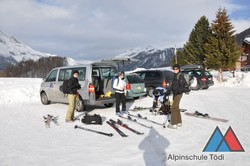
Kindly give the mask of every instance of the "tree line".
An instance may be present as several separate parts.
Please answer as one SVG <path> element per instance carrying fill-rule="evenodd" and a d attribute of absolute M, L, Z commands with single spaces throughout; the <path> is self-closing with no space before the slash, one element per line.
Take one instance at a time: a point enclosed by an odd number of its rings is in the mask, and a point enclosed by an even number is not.
<path fill-rule="evenodd" d="M 204 16 L 201 17 L 195 25 L 191 32 L 188 40 L 184 46 L 183 49 L 176 52 L 175 58 L 173 58 L 172 63 L 176 63 L 176 56 L 178 61 L 177 61 L 181 66 L 187 64 L 198 64 L 202 65 L 206 68 L 214 69 L 219 71 L 219 81 L 223 81 L 223 76 L 222 71 L 225 69 L 231 69 L 235 70 L 236 64 L 241 54 L 241 49 L 236 42 L 235 31 L 233 26 L 229 19 L 226 9 L 219 8 L 219 9 L 216 13 L 216 18 L 212 22 L 210 26 L 208 19 Z"/>
<path fill-rule="evenodd" d="M 0 74 L 1 77 L 32 77 L 32 78 L 36 77 L 41 78 L 45 78 L 47 75 L 53 68 L 62 66 L 66 66 L 68 62 L 67 63 L 67 58 L 63 57 L 43 57 L 37 60 L 23 60 L 16 64 L 7 66 L 7 68 L 3 71 Z"/>

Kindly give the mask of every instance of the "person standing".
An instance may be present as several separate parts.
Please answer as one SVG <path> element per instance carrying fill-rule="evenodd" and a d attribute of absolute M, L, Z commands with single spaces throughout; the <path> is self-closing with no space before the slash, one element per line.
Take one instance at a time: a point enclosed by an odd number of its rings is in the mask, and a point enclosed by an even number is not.
<path fill-rule="evenodd" d="M 173 67 L 173 71 L 175 75 L 174 76 L 173 80 L 169 87 L 168 86 L 169 90 L 168 93 L 172 92 L 173 94 L 173 102 L 170 110 L 171 114 L 171 123 L 167 126 L 168 128 L 177 129 L 177 127 L 181 127 L 182 125 L 182 120 L 179 107 L 180 102 L 183 94 L 183 90 L 185 85 L 185 79 L 183 75 L 183 74 L 180 73 L 180 68 L 179 64 L 175 64 Z"/>
<path fill-rule="evenodd" d="M 119 73 L 119 77 L 118 78 L 114 80 L 113 87 L 115 90 L 116 107 L 116 115 L 121 116 L 128 113 L 126 110 L 126 83 L 124 77 L 124 73 L 123 71 Z M 122 103 L 122 109 L 120 112 L 120 103 Z"/>
<path fill-rule="evenodd" d="M 68 97 L 69 105 L 68 110 L 66 116 L 66 120 L 64 121 L 69 122 L 73 122 L 74 120 L 74 112 L 76 105 L 76 99 L 78 95 L 78 94 L 77 90 L 81 88 L 81 86 L 78 81 L 78 74 L 79 74 L 78 70 L 74 70 L 73 73 L 72 77 L 70 78 L 68 83 L 69 89 Z"/>

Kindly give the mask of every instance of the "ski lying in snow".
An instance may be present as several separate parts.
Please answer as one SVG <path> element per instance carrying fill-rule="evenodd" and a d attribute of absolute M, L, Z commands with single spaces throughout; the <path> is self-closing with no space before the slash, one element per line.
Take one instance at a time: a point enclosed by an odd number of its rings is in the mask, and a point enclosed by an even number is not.
<path fill-rule="evenodd" d="M 54 124 L 58 126 L 59 125 L 58 120 L 58 116 L 54 117 L 55 116 L 51 115 L 48 114 L 47 116 Z"/>
<path fill-rule="evenodd" d="M 229 121 L 226 119 L 218 118 L 209 116 L 208 114 L 204 114 L 197 111 L 193 112 L 195 113 L 186 112 L 185 115 L 186 115 L 199 118 L 207 119 L 216 121 L 225 122 L 225 123 Z"/>
<path fill-rule="evenodd" d="M 128 115 L 127 117 L 121 116 L 119 116 L 119 117 L 130 121 L 142 126 L 148 128 L 154 128 L 152 126 L 148 126 L 139 122 L 135 119 L 134 119 L 130 116 Z"/>
<path fill-rule="evenodd" d="M 151 120 L 146 117 L 144 117 L 140 114 L 135 115 L 131 114 L 128 115 L 134 117 L 135 117 L 146 121 L 151 122 L 158 125 L 162 126 L 162 124 L 155 121 Z"/>
<path fill-rule="evenodd" d="M 56 117 L 53 116 L 48 114 L 47 116 L 43 116 L 44 122 L 45 122 L 45 126 L 46 128 L 50 128 L 50 125 L 52 121 L 55 125 L 59 126 L 57 125 L 59 125 L 57 121 L 58 120 L 58 116 Z"/>
<path fill-rule="evenodd" d="M 119 135 L 123 137 L 128 137 L 128 135 L 127 135 L 120 130 L 117 126 L 116 123 L 113 122 L 111 118 L 108 122 L 107 120 L 106 123 L 110 125 L 110 126 L 119 133 L 117 134 L 121 134 Z"/>
<path fill-rule="evenodd" d="M 142 135 L 145 133 L 142 133 L 130 127 L 126 124 L 125 124 L 120 120 L 119 119 L 116 121 L 115 121 L 111 119 L 110 121 L 119 125 L 135 133 L 135 134 Z"/>
<path fill-rule="evenodd" d="M 131 111 L 136 111 L 147 110 L 153 107 L 142 107 L 136 106 L 133 108 L 128 110 Z"/>
<path fill-rule="evenodd" d="M 113 133 L 107 133 L 95 130 L 90 129 L 76 125 L 75 126 L 74 128 L 77 129 L 77 128 L 88 131 L 103 135 L 111 137 L 113 136 Z"/>
<path fill-rule="evenodd" d="M 45 122 L 45 126 L 46 128 L 50 128 L 50 122 L 51 122 L 49 118 L 45 116 L 43 116 L 44 122 Z"/>

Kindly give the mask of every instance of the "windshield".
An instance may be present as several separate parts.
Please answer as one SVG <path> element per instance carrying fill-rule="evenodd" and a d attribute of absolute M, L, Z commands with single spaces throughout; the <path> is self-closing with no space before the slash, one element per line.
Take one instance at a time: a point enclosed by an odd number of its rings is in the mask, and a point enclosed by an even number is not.
<path fill-rule="evenodd" d="M 126 76 L 129 83 L 144 83 L 143 79 L 137 75 L 128 75 Z"/>

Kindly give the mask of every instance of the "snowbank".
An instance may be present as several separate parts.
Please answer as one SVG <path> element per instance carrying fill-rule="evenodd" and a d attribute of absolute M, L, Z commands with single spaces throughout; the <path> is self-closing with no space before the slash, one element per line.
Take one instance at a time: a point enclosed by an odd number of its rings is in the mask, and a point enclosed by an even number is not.
<path fill-rule="evenodd" d="M 153 129 L 149 129 L 131 122 L 124 120 L 122 121 L 137 130 L 144 133 L 144 135 L 137 135 L 123 128 L 119 128 L 129 137 L 123 138 L 119 134 L 104 122 L 110 119 L 118 120 L 118 118 L 115 114 L 115 107 L 107 108 L 103 106 L 91 106 L 87 107 L 89 114 L 99 114 L 103 117 L 104 125 L 85 125 L 78 121 L 71 123 L 65 123 L 66 112 L 68 107 L 66 104 L 54 103 L 47 105 L 42 105 L 39 98 L 39 90 L 42 79 L 18 78 L 0 78 L 0 159 L 1 166 L 42 166 L 40 165 L 53 166 L 57 165 L 64 166 L 72 165 L 77 166 L 109 166 L 113 165 L 118 166 L 157 166 L 176 165 L 195 166 L 226 165 L 230 166 L 239 165 L 249 165 L 250 159 L 250 145 L 249 141 L 250 135 L 249 130 L 246 126 L 250 124 L 250 119 L 248 118 L 250 105 L 249 100 L 250 95 L 249 80 L 249 73 L 244 73 L 238 72 L 235 78 L 231 78 L 230 74 L 227 75 L 227 82 L 219 84 L 217 81 L 214 86 L 206 90 L 193 91 L 188 95 L 183 95 L 180 107 L 187 109 L 189 113 L 197 110 L 204 113 L 208 113 L 210 116 L 227 119 L 230 122 L 226 123 L 186 116 L 182 113 L 183 127 L 173 130 L 138 119 L 138 121 L 147 125 L 152 125 Z M 229 126 L 231 126 L 241 144 L 246 151 L 244 152 L 206 153 L 202 151 L 217 126 L 218 126 L 224 135 Z M 150 107 L 152 104 L 152 98 L 148 97 L 144 97 L 137 100 L 128 100 L 126 105 L 128 109 L 138 106 L 145 107 Z M 139 113 L 149 119 L 162 123 L 166 117 L 152 114 L 147 110 L 137 112 L 131 112 L 133 115 Z M 52 123 L 50 128 L 46 128 L 42 118 L 48 114 L 58 116 L 59 127 Z M 104 132 L 113 133 L 114 137 L 109 137 L 74 128 L 75 124 L 88 128 Z M 206 160 L 191 160 L 185 159 L 185 156 L 208 156 Z M 211 157 L 211 155 L 222 156 L 222 161 Z M 75 113 L 75 116 L 80 118 L 85 114 L 81 113 Z M 240 79 L 242 74 L 244 74 L 242 81 L 236 79 Z M 184 156 L 182 160 L 180 156 Z"/>

